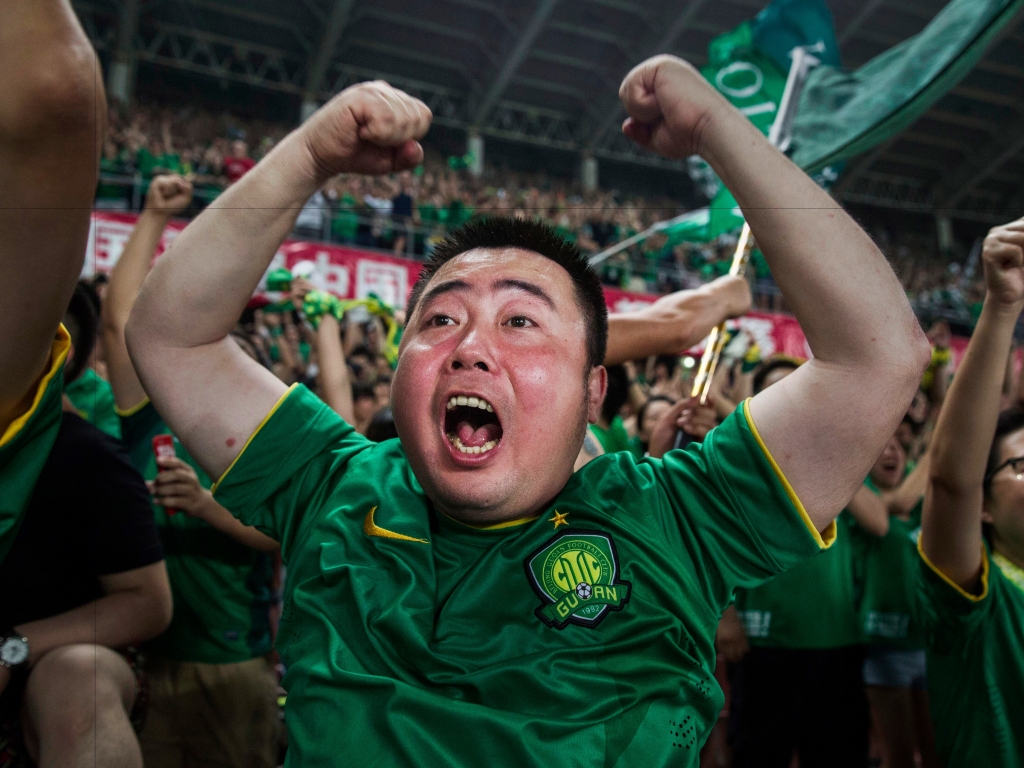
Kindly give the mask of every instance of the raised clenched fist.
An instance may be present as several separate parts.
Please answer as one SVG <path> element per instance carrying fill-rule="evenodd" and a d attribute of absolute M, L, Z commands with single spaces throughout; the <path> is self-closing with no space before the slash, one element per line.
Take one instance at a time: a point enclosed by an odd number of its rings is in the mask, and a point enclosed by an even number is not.
<path fill-rule="evenodd" d="M 1010 223 L 992 228 L 985 239 L 982 256 L 988 295 L 1000 304 L 1007 305 L 1015 305 L 1024 303 L 1024 218 Z"/>
<path fill-rule="evenodd" d="M 325 180 L 339 173 L 385 174 L 414 167 L 422 161 L 423 151 L 418 142 L 428 131 L 432 117 L 429 108 L 421 101 L 381 81 L 373 81 L 349 87 L 330 100 L 300 129 L 317 178 Z"/>
<path fill-rule="evenodd" d="M 171 216 L 179 214 L 185 210 L 191 202 L 193 194 L 192 184 L 180 175 L 159 175 L 152 180 L 146 198 L 146 209 L 160 212 Z"/>
<path fill-rule="evenodd" d="M 642 62 L 627 74 L 620 87 L 619 96 L 629 116 L 623 125 L 623 131 L 627 137 L 661 155 L 670 158 L 681 158 L 701 153 L 706 132 L 718 116 L 728 114 L 731 108 L 727 101 L 707 82 L 693 66 L 675 56 L 659 55 Z"/>

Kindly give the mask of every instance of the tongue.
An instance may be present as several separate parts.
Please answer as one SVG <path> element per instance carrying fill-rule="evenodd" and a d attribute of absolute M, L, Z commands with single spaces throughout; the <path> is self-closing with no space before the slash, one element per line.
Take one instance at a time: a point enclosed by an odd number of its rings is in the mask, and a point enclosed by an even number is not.
<path fill-rule="evenodd" d="M 468 421 L 462 421 L 457 425 L 456 433 L 463 445 L 470 447 L 482 446 L 489 441 L 496 440 L 500 437 L 501 429 L 499 425 L 495 423 L 487 423 L 478 428 L 474 428 Z"/>

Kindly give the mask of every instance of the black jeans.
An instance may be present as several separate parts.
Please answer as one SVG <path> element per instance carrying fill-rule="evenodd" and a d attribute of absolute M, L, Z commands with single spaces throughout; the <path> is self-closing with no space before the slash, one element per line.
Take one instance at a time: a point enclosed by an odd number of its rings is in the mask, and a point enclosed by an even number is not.
<path fill-rule="evenodd" d="M 799 754 L 801 768 L 865 768 L 867 763 L 869 714 L 862 673 L 864 653 L 861 645 L 833 649 L 782 649 L 753 647 L 745 659 L 730 669 L 731 703 L 729 722 L 729 742 L 733 749 L 733 768 L 789 768 L 794 752 Z"/>

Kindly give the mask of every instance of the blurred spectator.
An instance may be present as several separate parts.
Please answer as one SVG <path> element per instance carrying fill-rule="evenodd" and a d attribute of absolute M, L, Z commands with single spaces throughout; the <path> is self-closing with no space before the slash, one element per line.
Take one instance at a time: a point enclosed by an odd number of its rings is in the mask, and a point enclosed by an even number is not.
<path fill-rule="evenodd" d="M 232 142 L 231 149 L 231 155 L 223 161 L 224 172 L 229 184 L 235 183 L 250 170 L 255 166 L 255 162 L 249 155 L 248 146 L 245 141 L 239 139 Z"/>

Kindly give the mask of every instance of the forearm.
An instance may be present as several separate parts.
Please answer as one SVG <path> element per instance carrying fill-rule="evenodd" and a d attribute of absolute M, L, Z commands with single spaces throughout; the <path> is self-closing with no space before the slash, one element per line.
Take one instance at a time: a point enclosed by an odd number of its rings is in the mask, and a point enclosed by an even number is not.
<path fill-rule="evenodd" d="M 861 529 L 873 536 L 878 537 L 885 536 L 889 528 L 889 512 L 883 500 L 866 487 L 862 485 L 857 491 L 847 506 L 847 508 Z"/>
<path fill-rule="evenodd" d="M 196 515 L 213 528 L 230 537 L 242 544 L 256 550 L 265 552 L 276 551 L 281 547 L 278 542 L 251 526 L 247 526 L 237 519 L 225 508 L 215 501 L 209 491 L 204 491 L 205 500 L 201 514 Z"/>
<path fill-rule="evenodd" d="M 318 381 L 323 399 L 333 410 L 350 424 L 355 423 L 355 418 L 351 384 L 340 337 L 338 321 L 332 316 L 326 314 L 321 320 L 317 333 L 317 344 L 319 359 L 319 368 Z"/>
<path fill-rule="evenodd" d="M 702 153 L 735 196 L 772 271 L 806 335 L 817 362 L 863 371 L 907 367 L 909 362 L 918 377 L 925 363 L 916 364 L 924 356 L 926 342 L 897 278 L 873 242 L 827 193 L 777 150 L 773 148 L 752 124 L 732 108 L 720 111 L 706 129 Z"/>
<path fill-rule="evenodd" d="M 609 315 L 608 341 L 605 364 L 611 365 L 661 354 L 678 354 L 698 343 L 708 335 L 713 328 L 726 319 L 743 314 L 749 307 L 749 292 L 740 278 L 724 277 L 695 290 L 677 292 L 661 298 L 649 307 L 630 313 Z"/>
<path fill-rule="evenodd" d="M 921 536 L 921 548 L 933 564 L 961 586 L 970 587 L 976 580 L 981 564 L 983 487 L 989 450 L 999 414 L 1004 367 L 1020 307 L 1004 308 L 987 299 L 967 350 L 951 385 L 930 445 L 930 464 Z"/>
<path fill-rule="evenodd" d="M 198 347 L 224 339 L 233 328 L 279 246 L 291 229 L 300 209 L 319 184 L 309 171 L 300 137 L 295 132 L 281 142 L 272 153 L 208 207 L 177 238 L 153 270 L 137 301 L 136 333 L 161 346 Z"/>
<path fill-rule="evenodd" d="M 125 328 L 129 315 L 151 266 L 152 260 L 169 218 L 166 213 L 147 209 L 142 212 L 120 258 L 111 273 L 107 294 L 102 306 L 103 337 L 110 381 L 117 405 L 123 409 L 132 408 L 144 400 L 146 396 L 127 351 L 125 339 Z"/>
<path fill-rule="evenodd" d="M 143 590 L 136 590 L 110 594 L 67 612 L 55 616 L 21 625 L 15 628 L 28 638 L 33 664 L 49 651 L 60 646 L 79 643 L 90 643 L 116 648 L 139 643 L 152 638 L 164 631 L 169 623 L 169 613 L 163 609 L 161 598 Z"/>

